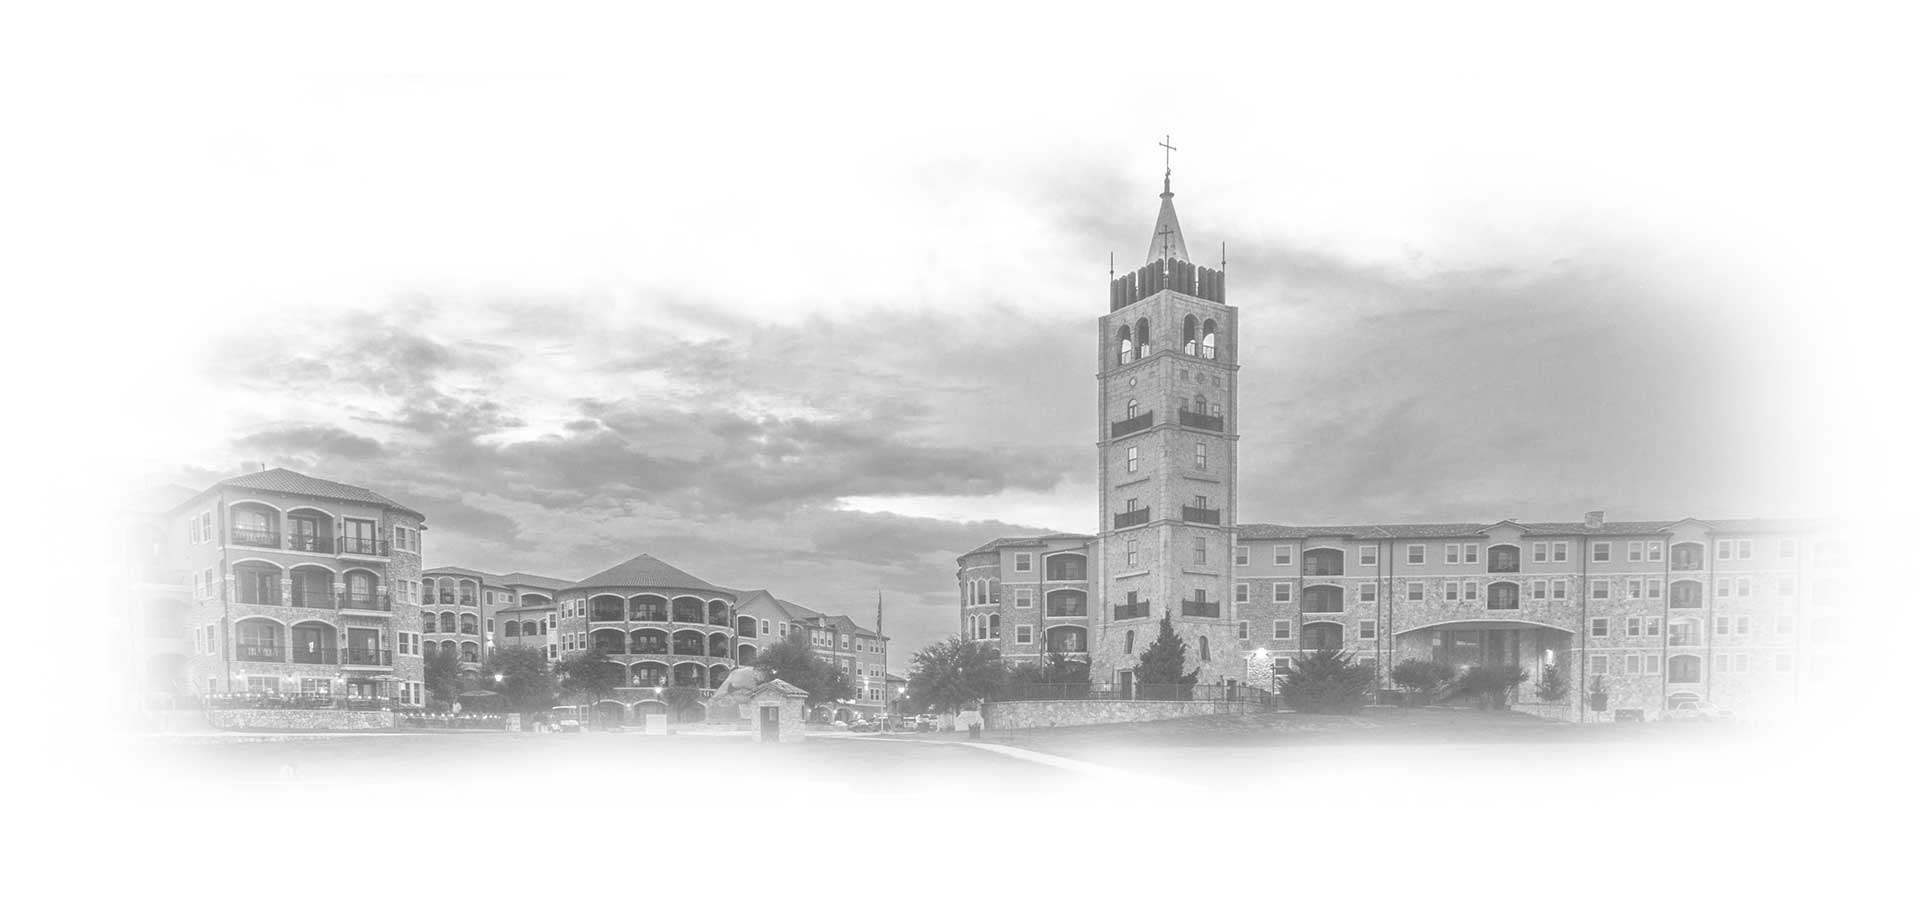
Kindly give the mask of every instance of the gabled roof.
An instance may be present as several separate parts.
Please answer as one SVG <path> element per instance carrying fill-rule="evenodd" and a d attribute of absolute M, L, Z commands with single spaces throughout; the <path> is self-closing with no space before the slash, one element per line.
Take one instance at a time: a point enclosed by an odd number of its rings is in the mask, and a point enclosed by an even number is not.
<path fill-rule="evenodd" d="M 366 488 L 313 477 L 283 468 L 273 468 L 219 481 L 194 498 L 221 487 L 296 495 L 322 499 L 356 502 L 392 508 L 425 520 L 423 514 L 390 498 Z M 185 504 L 184 500 L 175 509 Z"/>
<path fill-rule="evenodd" d="M 788 682 L 776 678 L 761 685 L 753 690 L 748 696 L 753 698 L 769 694 L 778 693 L 787 697 L 808 697 L 807 692 Z"/>
<path fill-rule="evenodd" d="M 498 576 L 499 581 L 503 584 L 511 586 L 523 586 L 552 591 L 557 591 L 565 588 L 573 582 L 566 579 L 555 578 L 523 572 L 513 572 Z"/>
<path fill-rule="evenodd" d="M 821 613 L 776 597 L 764 589 L 749 591 L 733 591 L 736 596 L 736 609 L 760 601 L 766 601 L 792 622 L 803 622 L 822 617 Z"/>
<path fill-rule="evenodd" d="M 991 541 L 962 555 L 962 558 L 1003 548 L 1035 548 L 1047 546 L 1052 541 L 1070 540 L 1079 541 L 1089 541 L 1095 538 L 1091 535 L 1072 533 L 1054 533 L 1029 537 L 1002 537 Z"/>
<path fill-rule="evenodd" d="M 641 554 L 580 581 L 567 585 L 561 589 L 618 588 L 652 588 L 732 592 L 707 582 L 648 554 Z"/>

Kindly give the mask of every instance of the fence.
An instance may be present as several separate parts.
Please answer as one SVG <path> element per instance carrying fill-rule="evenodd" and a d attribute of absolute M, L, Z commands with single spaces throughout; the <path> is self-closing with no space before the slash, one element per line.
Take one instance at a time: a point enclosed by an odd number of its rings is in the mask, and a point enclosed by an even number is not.
<path fill-rule="evenodd" d="M 1194 685 L 1139 684 L 1129 686 L 1084 683 L 1056 683 L 1015 685 L 999 689 L 988 696 L 988 702 L 1019 702 L 1087 700 L 1106 701 L 1126 700 L 1196 702 L 1243 702 L 1262 709 L 1271 709 L 1276 705 L 1275 696 L 1270 691 L 1238 683 Z"/>

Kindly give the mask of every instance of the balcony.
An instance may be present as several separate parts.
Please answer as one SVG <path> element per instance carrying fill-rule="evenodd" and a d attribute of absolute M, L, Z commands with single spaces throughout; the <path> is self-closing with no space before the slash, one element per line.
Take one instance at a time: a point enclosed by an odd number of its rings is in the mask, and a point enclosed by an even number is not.
<path fill-rule="evenodd" d="M 329 537 L 296 534 L 289 537 L 287 548 L 294 551 L 335 555 L 336 549 L 333 538 Z"/>
<path fill-rule="evenodd" d="M 351 666 L 368 666 L 379 667 L 392 665 L 392 651 L 384 649 L 349 648 L 343 651 L 343 664 Z"/>
<path fill-rule="evenodd" d="M 337 651 L 332 649 L 304 650 L 296 649 L 292 655 L 292 662 L 299 664 L 324 664 L 328 665 L 337 664 L 338 660 Z"/>
<path fill-rule="evenodd" d="M 1087 615 L 1087 608 L 1084 599 L 1071 603 L 1048 603 L 1045 610 L 1046 617 L 1052 618 L 1057 617 L 1083 617 Z"/>
<path fill-rule="evenodd" d="M 1132 604 L 1118 604 L 1113 607 L 1113 617 L 1115 621 L 1146 618 L 1149 616 L 1149 605 L 1146 601 Z"/>
<path fill-rule="evenodd" d="M 1221 511 L 1216 508 L 1205 508 L 1188 505 L 1182 505 L 1182 520 L 1186 522 L 1218 525 L 1221 520 Z"/>
<path fill-rule="evenodd" d="M 1219 618 L 1221 610 L 1219 602 L 1204 602 L 1192 600 L 1181 600 L 1181 612 L 1183 616 L 1205 618 Z"/>
<path fill-rule="evenodd" d="M 360 537 L 343 537 L 338 540 L 337 554 L 341 556 L 386 557 L 390 554 L 388 544 L 384 539 Z"/>
<path fill-rule="evenodd" d="M 391 612 L 391 601 L 385 593 L 356 593 L 348 592 L 340 594 L 340 608 L 344 610 L 378 611 Z"/>
<path fill-rule="evenodd" d="M 319 609 L 334 609 L 336 601 L 330 593 L 322 591 L 303 590 L 296 584 L 291 597 L 291 605 L 297 607 Z"/>
<path fill-rule="evenodd" d="M 1117 438 L 1145 430 L 1153 426 L 1154 422 L 1154 414 L 1151 410 L 1143 414 L 1111 423 L 1111 438 Z"/>
<path fill-rule="evenodd" d="M 632 649 L 632 653 L 638 655 L 669 655 L 669 645 L 662 643 L 655 643 L 653 644 L 635 644 Z"/>
<path fill-rule="evenodd" d="M 458 604 L 462 606 L 471 607 L 477 606 L 477 599 L 474 595 L 468 594 L 461 594 L 458 599 Z"/>
<path fill-rule="evenodd" d="M 282 662 L 286 661 L 285 649 L 278 645 L 270 645 L 241 643 L 235 645 L 235 658 L 242 661 L 263 662 Z"/>
<path fill-rule="evenodd" d="M 1224 416 L 1209 415 L 1181 408 L 1179 412 L 1179 423 L 1183 426 L 1224 433 Z"/>
<path fill-rule="evenodd" d="M 1151 507 L 1146 507 L 1126 512 L 1116 513 L 1114 517 L 1114 529 L 1119 529 L 1146 524 L 1150 518 Z"/>
<path fill-rule="evenodd" d="M 670 620 L 666 610 L 659 608 L 639 608 L 633 610 L 630 620 L 646 622 L 666 622 Z"/>
<path fill-rule="evenodd" d="M 281 548 L 280 534 L 275 530 L 267 530 L 252 528 L 233 527 L 230 531 L 230 541 L 232 545 L 265 548 Z"/>

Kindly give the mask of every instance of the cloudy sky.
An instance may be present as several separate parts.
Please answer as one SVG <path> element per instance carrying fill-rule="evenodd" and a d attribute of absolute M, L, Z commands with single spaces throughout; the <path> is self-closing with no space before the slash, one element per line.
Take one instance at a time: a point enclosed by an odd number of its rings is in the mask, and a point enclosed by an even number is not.
<path fill-rule="evenodd" d="M 229 18 L 171 48 L 164 66 L 75 74 L 68 90 L 110 109 L 66 163 L 90 174 L 46 226 L 126 247 L 113 267 L 74 266 L 120 294 L 109 347 L 140 379 L 116 396 L 116 419 L 144 437 L 115 464 L 146 479 L 202 485 L 254 460 L 377 488 L 429 514 L 429 563 L 579 576 L 647 551 L 706 578 L 868 618 L 884 587 L 890 633 L 911 649 L 954 629 L 954 556 L 999 534 L 1093 528 L 1094 319 L 1104 311 L 1109 253 L 1124 270 L 1145 258 L 1161 174 L 1160 136 L 1173 134 L 1176 201 L 1195 257 L 1229 256 L 1231 301 L 1242 310 L 1241 518 L 1264 521 L 1571 519 L 1594 507 L 1618 518 L 1822 514 L 1844 490 L 1831 464 L 1833 311 L 1808 302 L 1809 275 L 1834 252 L 1835 179 L 1827 151 L 1874 96 L 1828 89 L 1868 71 L 1810 75 L 1780 62 L 1783 48 L 1822 39 L 1803 23 L 1749 15 L 1729 42 L 1719 19 L 1663 12 L 1657 30 L 1623 7 L 1611 21 L 1544 20 L 1525 12 L 1433 19 L 1317 11 L 1233 24 L 1196 7 L 1178 28 L 1146 15 L 905 17 L 804 14 L 524 22 L 396 16 L 378 29 Z M 159 63 L 133 21 L 100 39 L 101 53 Z M 1893 148 L 1852 150 L 1863 168 Z"/>

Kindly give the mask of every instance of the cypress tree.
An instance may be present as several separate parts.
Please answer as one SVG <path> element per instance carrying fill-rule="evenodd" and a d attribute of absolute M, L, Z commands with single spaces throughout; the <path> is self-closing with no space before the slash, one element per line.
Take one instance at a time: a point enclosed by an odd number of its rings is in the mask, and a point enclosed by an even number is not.
<path fill-rule="evenodd" d="M 1187 689 L 1197 682 L 1198 670 L 1184 672 L 1186 652 L 1185 642 L 1173 630 L 1169 613 L 1165 613 L 1160 624 L 1158 637 L 1141 653 L 1134 671 L 1135 682 L 1152 690 L 1143 690 L 1143 697 L 1151 698 L 1163 695 L 1167 699 L 1185 699 L 1189 694 Z"/>

